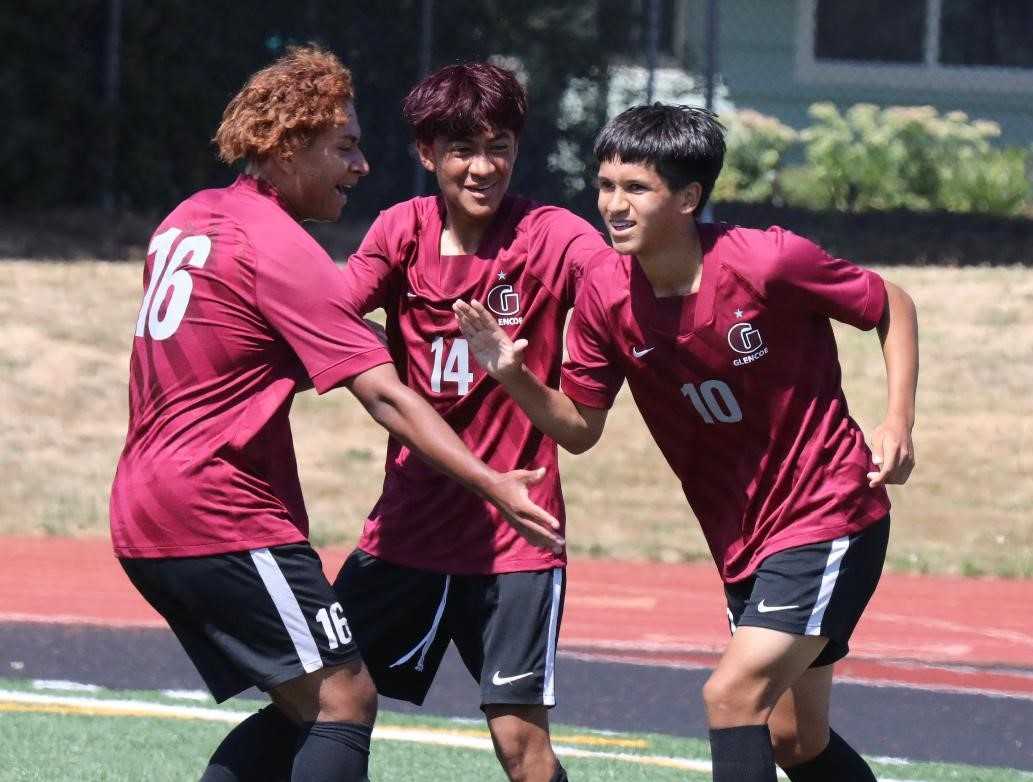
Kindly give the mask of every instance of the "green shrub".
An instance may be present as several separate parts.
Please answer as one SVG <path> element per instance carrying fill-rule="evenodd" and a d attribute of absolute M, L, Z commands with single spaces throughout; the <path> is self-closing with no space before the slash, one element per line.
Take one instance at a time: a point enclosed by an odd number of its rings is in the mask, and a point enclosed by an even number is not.
<path fill-rule="evenodd" d="M 913 210 L 948 210 L 1008 215 L 1021 213 L 1030 197 L 1030 183 L 1026 175 L 1027 151 L 1019 149 L 994 150 L 989 140 L 1001 133 L 996 123 L 979 120 L 972 121 L 962 112 L 951 112 L 941 116 L 932 106 L 880 108 L 871 104 L 857 104 L 842 114 L 832 103 L 815 103 L 809 111 L 815 123 L 799 134 L 805 145 L 808 168 L 787 178 L 784 189 L 786 200 L 800 206 L 858 211 L 901 208 Z"/>
<path fill-rule="evenodd" d="M 950 211 L 967 212 L 977 212 L 1002 215 L 1016 215 L 1025 213 L 1033 206 L 1030 202 L 1030 182 L 1026 173 L 1029 161 L 1029 151 L 1020 148 L 990 149 L 978 159 L 968 158 L 960 160 L 945 179 L 946 186 L 942 195 L 942 207 Z"/>
<path fill-rule="evenodd" d="M 797 140 L 797 132 L 774 118 L 751 110 L 742 110 L 722 116 L 722 120 L 728 129 L 727 146 L 723 171 L 716 184 L 714 196 L 716 200 L 734 200 L 748 202 L 771 202 L 778 192 L 777 181 L 784 154 Z"/>
<path fill-rule="evenodd" d="M 830 199 L 827 186 L 820 178 L 816 176 L 810 166 L 799 165 L 785 167 L 778 175 L 779 194 L 784 203 L 793 206 L 818 211 L 826 210 L 831 208 Z"/>

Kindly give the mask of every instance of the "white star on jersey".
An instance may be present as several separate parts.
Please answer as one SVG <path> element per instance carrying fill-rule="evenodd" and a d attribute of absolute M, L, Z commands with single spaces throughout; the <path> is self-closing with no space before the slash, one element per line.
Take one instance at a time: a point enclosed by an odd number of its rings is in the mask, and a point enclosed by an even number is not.
<path fill-rule="evenodd" d="M 736 309 L 735 314 L 736 318 L 742 318 L 744 313 L 742 309 Z"/>
<path fill-rule="evenodd" d="M 501 280 L 505 280 L 506 276 L 505 272 L 501 271 L 498 274 L 498 279 Z"/>

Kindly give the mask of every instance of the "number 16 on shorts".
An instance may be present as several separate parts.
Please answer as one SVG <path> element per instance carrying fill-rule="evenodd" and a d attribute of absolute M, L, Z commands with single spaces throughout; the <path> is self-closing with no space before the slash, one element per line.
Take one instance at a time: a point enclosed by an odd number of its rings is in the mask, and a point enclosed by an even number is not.
<path fill-rule="evenodd" d="M 330 649 L 337 649 L 339 645 L 346 645 L 352 641 L 352 635 L 342 607 L 338 601 L 327 608 L 321 608 L 316 614 L 316 618 L 326 634 Z"/>

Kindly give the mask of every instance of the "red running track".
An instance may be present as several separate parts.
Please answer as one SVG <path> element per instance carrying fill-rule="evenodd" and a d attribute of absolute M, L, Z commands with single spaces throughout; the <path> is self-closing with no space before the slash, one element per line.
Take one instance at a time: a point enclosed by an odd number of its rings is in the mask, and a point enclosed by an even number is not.
<path fill-rule="evenodd" d="M 937 689 L 999 693 L 1033 699 L 1033 581 L 913 576 L 886 574 L 854 637 L 851 656 L 836 667 L 839 678 Z M 569 565 L 567 599 L 560 644 L 565 653 L 620 661 L 688 667 L 712 667 L 727 639 L 723 593 L 716 573 L 710 565 L 673 565 L 574 560 Z M 0 538 L 5 563 L 0 571 L 0 621 L 83 623 L 111 626 L 164 626 L 162 619 L 139 597 L 115 561 L 107 539 Z M 340 548 L 320 550 L 332 578 L 347 552 Z"/>

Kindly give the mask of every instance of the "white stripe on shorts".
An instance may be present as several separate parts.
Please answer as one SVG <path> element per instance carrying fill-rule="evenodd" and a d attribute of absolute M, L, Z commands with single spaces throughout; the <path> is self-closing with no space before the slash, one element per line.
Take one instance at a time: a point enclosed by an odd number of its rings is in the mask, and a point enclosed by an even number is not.
<path fill-rule="evenodd" d="M 543 692 L 543 705 L 555 706 L 555 693 L 554 680 L 558 622 L 559 618 L 559 612 L 562 590 L 562 569 L 554 568 L 552 572 L 552 597 L 550 609 Z"/>
<path fill-rule="evenodd" d="M 308 673 L 321 669 L 324 665 L 314 638 L 297 600 L 273 555 L 267 547 L 250 551 L 250 555 L 265 586 L 293 643 L 304 671 Z"/>
<path fill-rule="evenodd" d="M 850 538 L 846 536 L 832 540 L 830 551 L 824 571 L 818 595 L 804 633 L 806 635 L 820 635 L 822 622 L 839 574 L 841 562 L 850 544 Z"/>
<path fill-rule="evenodd" d="M 450 585 L 450 575 L 446 575 L 444 584 L 443 593 L 429 631 L 419 642 L 416 646 L 389 666 L 391 668 L 397 667 L 404 664 L 418 652 L 422 651 L 415 668 L 418 672 L 423 670 L 427 654 L 435 637 L 446 606 Z"/>

